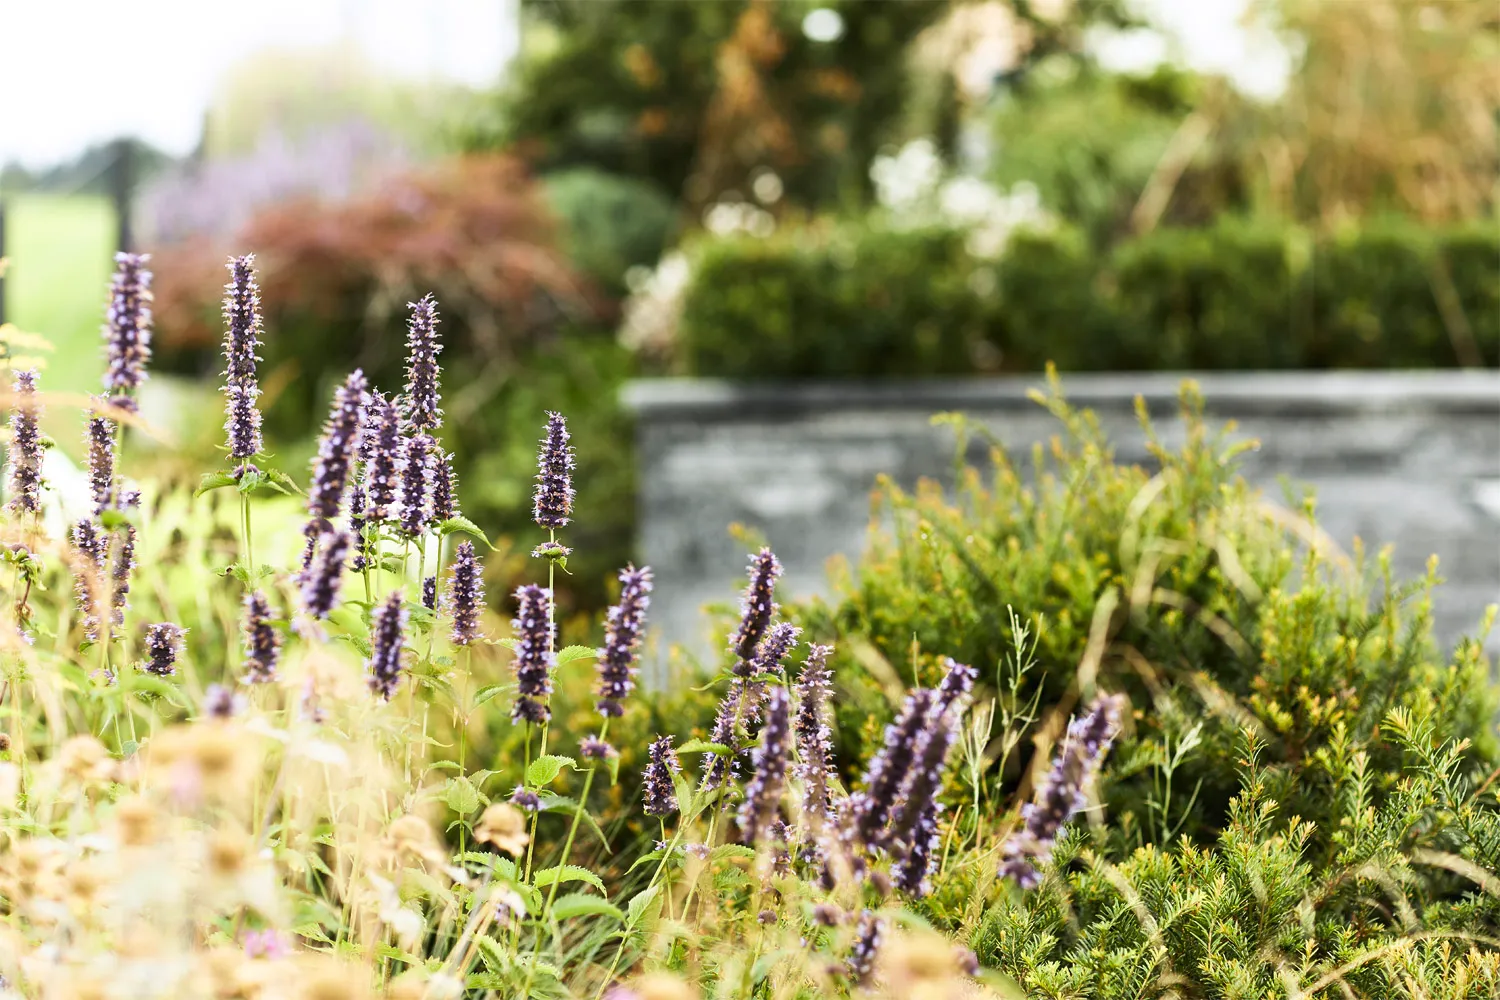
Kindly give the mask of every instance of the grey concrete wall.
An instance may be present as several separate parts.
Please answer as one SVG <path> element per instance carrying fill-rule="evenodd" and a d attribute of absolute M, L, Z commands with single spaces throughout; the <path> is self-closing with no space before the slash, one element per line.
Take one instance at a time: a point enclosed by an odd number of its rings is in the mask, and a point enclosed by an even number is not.
<path fill-rule="evenodd" d="M 881 472 L 908 486 L 923 476 L 951 482 L 954 448 L 952 430 L 930 423 L 933 412 L 960 410 L 985 425 L 1018 456 L 1060 431 L 1059 423 L 1025 395 L 1040 379 L 1004 378 L 872 384 L 736 384 L 704 380 L 645 380 L 627 386 L 623 400 L 637 418 L 640 557 L 656 571 L 652 617 L 661 639 L 700 653 L 723 643 L 701 610 L 707 603 L 734 599 L 734 582 L 743 573 L 746 549 L 727 532 L 733 522 L 753 527 L 766 536 L 785 565 L 784 592 L 795 597 L 826 592 L 824 566 L 835 553 L 858 558 L 868 524 L 870 489 Z M 1402 578 L 1419 575 L 1434 552 L 1446 581 L 1434 600 L 1437 631 L 1448 641 L 1473 630 L 1486 605 L 1500 600 L 1500 372 L 1425 373 L 1258 373 L 1197 375 L 1211 420 L 1237 422 L 1236 436 L 1259 439 L 1260 449 L 1244 457 L 1244 475 L 1272 500 L 1283 499 L 1282 477 L 1317 490 L 1320 525 L 1342 546 L 1359 537 L 1372 549 L 1394 542 L 1394 566 Z M 1133 410 L 1135 396 L 1143 395 L 1166 442 L 1181 440 L 1175 397 L 1184 374 L 1072 375 L 1062 381 L 1069 402 L 1096 411 L 1122 462 L 1151 464 Z"/>

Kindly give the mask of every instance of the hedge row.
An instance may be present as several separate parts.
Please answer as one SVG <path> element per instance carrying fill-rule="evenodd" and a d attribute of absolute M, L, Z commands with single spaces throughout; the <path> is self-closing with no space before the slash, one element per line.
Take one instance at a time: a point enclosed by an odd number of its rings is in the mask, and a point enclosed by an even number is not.
<path fill-rule="evenodd" d="M 1333 236 L 1315 237 L 1299 228 L 1226 220 L 1206 229 L 1164 229 L 1123 244 L 1101 258 L 1073 231 L 1017 234 L 999 263 L 976 260 L 965 251 L 963 233 L 945 229 L 894 230 L 851 226 L 820 235 L 715 241 L 703 247 L 685 299 L 678 339 L 685 365 L 694 374 L 746 378 L 928 375 L 1040 370 L 1049 360 L 1066 370 L 1249 369 L 1445 367 L 1500 364 L 1500 231 L 1490 225 L 1436 230 L 1393 221 Z"/>

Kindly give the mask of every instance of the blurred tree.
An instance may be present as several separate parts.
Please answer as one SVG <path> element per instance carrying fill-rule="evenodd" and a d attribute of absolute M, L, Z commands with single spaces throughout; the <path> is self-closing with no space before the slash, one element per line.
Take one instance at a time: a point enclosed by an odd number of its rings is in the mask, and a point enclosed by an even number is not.
<path fill-rule="evenodd" d="M 950 4 L 925 0 L 889 0 L 881 3 L 744 0 L 702 3 L 653 0 L 523 0 L 528 35 L 514 85 L 492 119 L 471 129 L 467 143 L 480 148 L 512 145 L 544 170 L 583 164 L 644 179 L 697 209 L 732 191 L 749 198 L 756 174 L 773 171 L 788 202 L 802 206 L 861 200 L 868 191 L 867 165 L 899 119 L 908 88 L 907 46 L 920 31 L 944 15 Z"/>

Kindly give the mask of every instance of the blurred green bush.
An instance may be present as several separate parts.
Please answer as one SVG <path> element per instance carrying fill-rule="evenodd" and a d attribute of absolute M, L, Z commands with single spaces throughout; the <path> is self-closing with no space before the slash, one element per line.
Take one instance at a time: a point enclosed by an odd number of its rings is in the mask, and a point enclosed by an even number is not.
<path fill-rule="evenodd" d="M 624 278 L 630 267 L 654 265 L 677 228 L 676 206 L 655 188 L 645 182 L 587 167 L 554 172 L 543 179 L 546 201 L 562 225 L 564 245 L 573 264 L 613 295 L 623 296 L 627 290 Z"/>
<path fill-rule="evenodd" d="M 1445 367 L 1500 364 L 1500 231 L 1478 225 L 1432 229 L 1404 221 L 1382 222 L 1320 238 L 1299 227 L 1225 217 L 1205 228 L 1157 230 L 1098 255 L 1076 230 L 1017 232 L 1002 258 L 992 263 L 970 257 L 958 230 L 894 229 L 861 224 L 781 234 L 767 240 L 727 239 L 703 244 L 684 301 L 677 346 L 682 367 L 695 374 L 743 378 L 926 375 L 1039 370 L 1050 361 L 1065 370 L 1119 370 Z"/>

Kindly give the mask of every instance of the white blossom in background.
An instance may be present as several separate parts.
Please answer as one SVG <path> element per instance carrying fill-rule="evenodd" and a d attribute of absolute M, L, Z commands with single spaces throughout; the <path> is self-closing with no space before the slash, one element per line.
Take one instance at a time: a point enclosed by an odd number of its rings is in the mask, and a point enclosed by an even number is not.
<path fill-rule="evenodd" d="M 711 206 L 705 211 L 703 220 L 705 228 L 714 235 L 720 237 L 741 234 L 764 238 L 773 234 L 776 227 L 775 218 L 768 212 L 750 203 L 738 201 L 722 201 Z"/>
<path fill-rule="evenodd" d="M 906 144 L 896 154 L 877 156 L 870 170 L 880 204 L 888 210 L 894 223 L 903 226 L 945 224 L 968 232 L 967 249 L 977 258 L 992 260 L 1002 255 L 1012 233 L 1021 228 L 1046 230 L 1054 221 L 1042 206 L 1038 189 L 1031 182 L 1019 182 L 1008 193 L 977 177 L 962 175 L 947 176 L 942 159 L 930 139 L 917 139 Z"/>
<path fill-rule="evenodd" d="M 674 339 L 685 293 L 692 276 L 691 262 L 683 252 L 674 250 L 664 255 L 654 269 L 635 267 L 626 272 L 626 281 L 631 293 L 623 308 L 623 320 L 619 334 L 620 343 L 631 350 L 651 352 L 665 349 Z"/>

